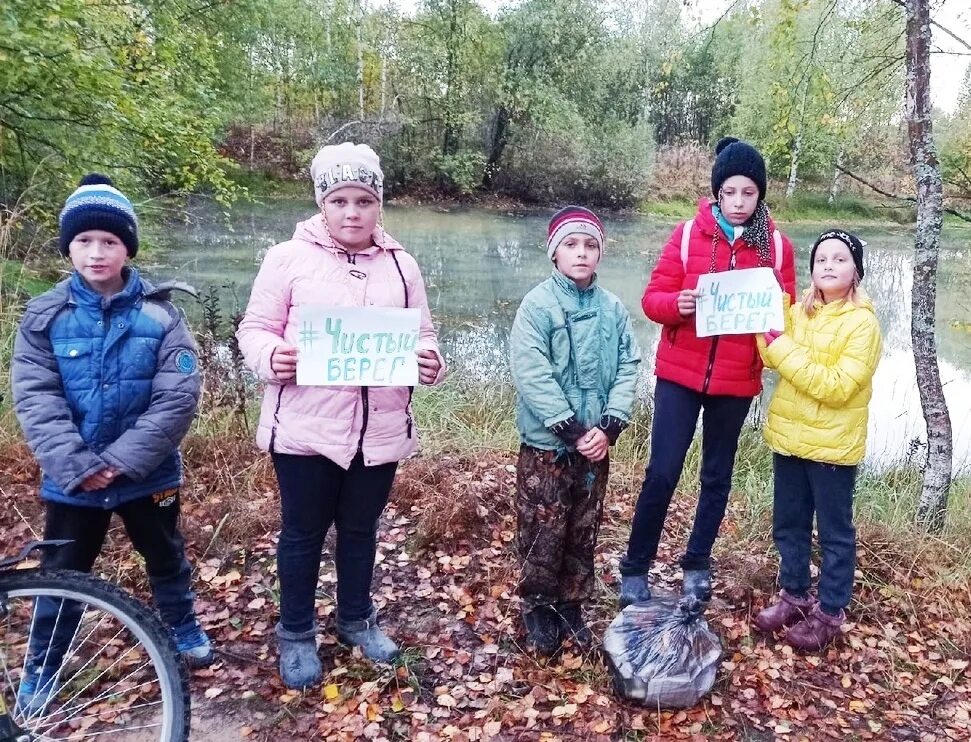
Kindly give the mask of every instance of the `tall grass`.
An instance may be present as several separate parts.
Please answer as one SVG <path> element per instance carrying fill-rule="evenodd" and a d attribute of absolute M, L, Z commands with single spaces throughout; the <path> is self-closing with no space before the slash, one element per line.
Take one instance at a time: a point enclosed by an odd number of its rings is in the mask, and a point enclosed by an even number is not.
<path fill-rule="evenodd" d="M 0 206 L 0 446 L 16 439 L 18 429 L 11 410 L 10 379 L 10 364 L 17 327 L 25 305 L 31 297 L 41 293 L 52 285 L 52 281 L 29 265 L 37 257 L 40 240 L 29 217 L 30 209 L 27 205 L 19 203 L 11 206 Z"/>
<path fill-rule="evenodd" d="M 519 444 L 515 423 L 515 395 L 511 387 L 497 382 L 486 385 L 475 385 L 459 381 L 456 374 L 440 387 L 415 391 L 415 412 L 426 453 L 463 452 L 479 449 L 515 450 Z M 855 509 L 858 523 L 886 529 L 902 538 L 928 538 L 913 523 L 921 482 L 921 471 L 912 461 L 903 461 L 885 470 L 861 466 L 855 491 Z M 773 477 L 772 454 L 765 444 L 759 427 L 747 423 L 740 438 L 733 484 L 735 493 L 733 511 L 740 536 L 753 539 L 768 539 L 773 497 Z M 612 461 L 631 466 L 645 464 L 649 453 L 652 415 L 649 404 L 639 403 L 634 411 L 632 423 L 611 451 Z M 948 521 L 940 538 L 958 548 L 971 547 L 971 476 L 963 474 L 954 480 L 949 501 Z M 696 437 L 689 450 L 679 488 L 689 492 L 696 492 L 700 485 L 700 435 Z"/>

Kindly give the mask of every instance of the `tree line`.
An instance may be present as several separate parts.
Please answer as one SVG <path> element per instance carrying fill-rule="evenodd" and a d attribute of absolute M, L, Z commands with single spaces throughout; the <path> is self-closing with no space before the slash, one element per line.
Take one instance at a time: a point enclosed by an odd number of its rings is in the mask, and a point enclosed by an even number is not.
<path fill-rule="evenodd" d="M 321 142 L 346 138 L 369 141 L 381 151 L 390 193 L 422 189 L 444 194 L 497 193 L 532 202 L 574 200 L 615 207 L 633 206 L 650 191 L 652 158 L 659 147 L 707 146 L 728 132 L 751 140 L 764 151 L 772 176 L 785 182 L 787 196 L 808 184 L 838 194 L 844 173 L 905 172 L 908 155 L 903 117 L 905 14 L 896 0 L 757 0 L 735 3 L 722 17 L 702 27 L 689 21 L 679 0 L 519 0 L 490 17 L 475 0 L 423 0 L 413 14 L 403 14 L 394 4 L 362 0 L 11 0 L 0 18 L 0 201 L 10 205 L 34 184 L 37 200 L 54 203 L 79 172 L 108 169 L 126 186 L 147 194 L 204 191 L 226 201 L 235 195 L 234 167 L 267 163 L 267 150 L 275 154 L 274 174 L 296 174 Z M 956 191 L 971 192 L 971 85 L 967 81 L 958 111 L 936 117 L 945 183 Z"/>

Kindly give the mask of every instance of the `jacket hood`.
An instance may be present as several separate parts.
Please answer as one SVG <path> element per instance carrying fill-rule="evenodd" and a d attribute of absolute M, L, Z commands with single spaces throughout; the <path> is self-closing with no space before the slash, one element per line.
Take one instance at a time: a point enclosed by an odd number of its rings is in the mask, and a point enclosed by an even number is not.
<path fill-rule="evenodd" d="M 328 249 L 344 252 L 343 248 L 331 237 L 324 223 L 324 216 L 319 213 L 308 219 L 297 224 L 292 239 L 297 240 Z M 376 227 L 372 235 L 373 242 L 378 248 L 388 250 L 402 250 L 402 246 L 380 227 Z M 372 248 L 367 248 L 365 252 Z"/>

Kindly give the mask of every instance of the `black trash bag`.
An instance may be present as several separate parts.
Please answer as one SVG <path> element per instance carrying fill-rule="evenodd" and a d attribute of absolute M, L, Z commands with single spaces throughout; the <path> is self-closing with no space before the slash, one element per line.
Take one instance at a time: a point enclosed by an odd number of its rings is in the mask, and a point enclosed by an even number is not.
<path fill-rule="evenodd" d="M 620 695 L 655 708 L 685 708 L 693 706 L 713 688 L 722 655 L 722 645 L 717 635 L 712 632 L 702 614 L 703 606 L 693 595 L 679 599 L 672 597 L 657 597 L 648 602 L 630 605 L 615 617 L 605 633 L 603 647 L 613 674 L 615 687 Z"/>

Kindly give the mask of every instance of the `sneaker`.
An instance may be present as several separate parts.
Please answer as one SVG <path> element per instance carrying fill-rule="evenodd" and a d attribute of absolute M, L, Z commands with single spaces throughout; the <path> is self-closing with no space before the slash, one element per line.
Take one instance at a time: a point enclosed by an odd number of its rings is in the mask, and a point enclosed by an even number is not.
<path fill-rule="evenodd" d="M 631 604 L 647 602 L 652 598 L 648 577 L 646 573 L 642 575 L 621 575 L 621 588 L 618 600 L 618 605 L 621 610 Z"/>
<path fill-rule="evenodd" d="M 25 670 L 20 682 L 16 696 L 16 707 L 14 717 L 36 717 L 44 715 L 46 709 L 54 700 L 57 695 L 58 690 L 55 682 L 58 668 L 44 668 L 38 673 L 37 669 L 28 666 Z"/>
<path fill-rule="evenodd" d="M 799 598 L 792 595 L 783 589 L 780 593 L 776 602 L 759 612 L 753 620 L 754 626 L 759 630 L 766 633 L 780 632 L 783 628 L 791 626 L 808 617 L 814 605 L 814 601 L 808 597 Z"/>
<path fill-rule="evenodd" d="M 800 652 L 818 652 L 837 638 L 841 633 L 841 626 L 845 619 L 845 612 L 841 610 L 839 616 L 833 616 L 824 612 L 817 602 L 806 618 L 793 626 L 787 633 L 785 641 Z"/>
<path fill-rule="evenodd" d="M 188 666 L 193 668 L 209 666 L 215 659 L 214 650 L 208 637 L 195 617 L 180 626 L 172 629 L 177 649 Z"/>
<path fill-rule="evenodd" d="M 712 599 L 711 572 L 708 568 L 698 570 L 683 570 L 682 594 L 685 596 L 692 595 L 697 598 L 701 603 L 707 603 Z"/>
<path fill-rule="evenodd" d="M 374 608 L 366 619 L 354 621 L 345 621 L 337 617 L 337 634 L 340 641 L 349 646 L 356 646 L 360 647 L 365 657 L 376 662 L 392 662 L 400 653 L 400 648 L 380 628 L 377 623 L 377 612 Z"/>
<path fill-rule="evenodd" d="M 279 668 L 281 679 L 287 688 L 301 690 L 317 684 L 322 676 L 322 664 L 317 652 L 315 628 L 305 632 L 291 632 L 284 629 L 278 623 L 275 630 L 279 649 Z"/>
<path fill-rule="evenodd" d="M 561 639 L 560 634 L 560 619 L 554 608 L 549 605 L 540 605 L 524 613 L 523 619 L 526 630 L 526 645 L 528 650 L 543 656 L 552 656 L 559 648 Z"/>
<path fill-rule="evenodd" d="M 560 624 L 560 636 L 572 640 L 577 649 L 586 650 L 592 646 L 594 639 L 592 632 L 583 620 L 581 604 L 577 602 L 560 603 L 556 608 Z"/>

